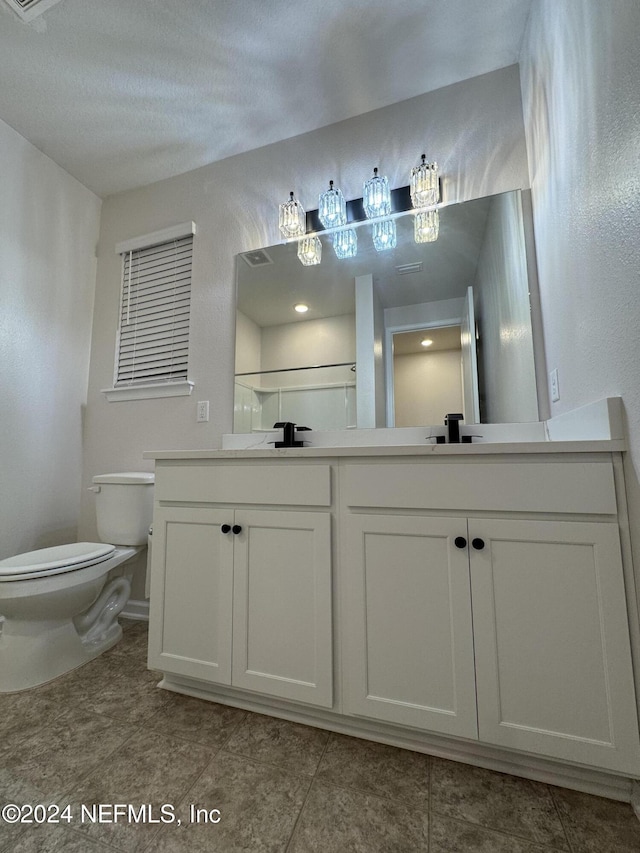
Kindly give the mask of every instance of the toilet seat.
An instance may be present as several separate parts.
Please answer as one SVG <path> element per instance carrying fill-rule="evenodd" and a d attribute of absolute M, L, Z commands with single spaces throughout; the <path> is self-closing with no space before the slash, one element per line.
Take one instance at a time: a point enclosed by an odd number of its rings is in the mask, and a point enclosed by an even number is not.
<path fill-rule="evenodd" d="M 73 571 L 100 563 L 110 558 L 116 550 L 114 545 L 101 543 L 81 542 L 41 549 L 17 555 L 0 561 L 0 582 L 33 579 Z"/>

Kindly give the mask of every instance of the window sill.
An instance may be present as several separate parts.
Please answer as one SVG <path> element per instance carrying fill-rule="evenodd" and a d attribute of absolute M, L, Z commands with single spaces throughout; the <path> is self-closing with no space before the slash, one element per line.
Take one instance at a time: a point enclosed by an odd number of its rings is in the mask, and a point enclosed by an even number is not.
<path fill-rule="evenodd" d="M 102 392 L 109 402 L 157 398 L 180 396 L 186 396 L 191 394 L 194 384 L 193 382 L 185 380 L 165 383 L 159 383 L 144 385 L 137 385 L 125 386 L 103 389 Z"/>

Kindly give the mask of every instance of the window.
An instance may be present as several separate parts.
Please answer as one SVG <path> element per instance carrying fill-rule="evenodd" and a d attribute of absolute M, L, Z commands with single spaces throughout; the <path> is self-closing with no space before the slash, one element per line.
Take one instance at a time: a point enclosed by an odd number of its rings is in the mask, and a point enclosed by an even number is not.
<path fill-rule="evenodd" d="M 117 337 L 114 387 L 105 391 L 108 399 L 129 399 L 191 393 L 192 384 L 187 379 L 189 344 L 191 274 L 194 224 L 186 224 L 119 244 L 116 249 L 122 257 L 122 275 L 119 326 Z"/>

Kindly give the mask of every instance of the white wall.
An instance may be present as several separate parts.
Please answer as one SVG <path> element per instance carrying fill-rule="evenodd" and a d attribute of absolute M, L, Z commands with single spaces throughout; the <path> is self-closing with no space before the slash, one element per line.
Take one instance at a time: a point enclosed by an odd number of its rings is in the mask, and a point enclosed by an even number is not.
<path fill-rule="evenodd" d="M 82 420 L 86 395 L 95 280 L 95 249 L 98 237 L 100 200 L 0 120 L 0 158 L 2 162 L 2 187 L 0 193 L 0 405 L 2 413 L 0 435 L 0 558 L 41 547 L 75 541 L 80 507 Z"/>
<path fill-rule="evenodd" d="M 534 422 L 539 420 L 526 254 L 523 233 L 523 214 L 518 194 L 499 195 L 491 202 L 474 287 L 476 321 L 480 329 L 480 351 L 484 408 L 481 414 L 483 422 L 494 423 Z"/>
<path fill-rule="evenodd" d="M 356 355 L 355 332 L 355 315 L 349 314 L 266 327 L 262 328 L 262 370 L 281 369 L 285 367 L 307 367 L 315 365 L 355 362 Z M 346 379 L 353 379 L 348 367 L 340 370 L 314 371 L 312 375 L 305 373 L 279 374 L 275 384 L 282 385 L 316 384 L 323 382 L 340 381 L 343 373 Z M 263 385 L 272 384 L 266 376 Z"/>
<path fill-rule="evenodd" d="M 384 316 L 385 329 L 410 329 L 430 326 L 434 327 L 438 326 L 459 325 L 462 315 L 464 304 L 464 298 L 449 299 L 385 309 Z"/>
<path fill-rule="evenodd" d="M 560 402 L 552 404 L 552 416 L 609 395 L 623 396 L 629 432 L 630 452 L 627 462 L 627 485 L 631 503 L 631 531 L 635 542 L 636 566 L 640 565 L 640 492 L 637 479 L 640 468 L 640 391 L 638 348 L 640 321 L 640 172 L 639 168 L 640 62 L 640 3 L 634 0 L 562 2 L 541 0 L 533 5 L 521 61 L 522 90 L 530 170 L 540 292 L 548 370 L 559 369 Z"/>
<path fill-rule="evenodd" d="M 261 370 L 261 352 L 262 340 L 260 327 L 242 312 L 236 311 L 235 373 L 246 373 Z"/>
<path fill-rule="evenodd" d="M 394 356 L 394 383 L 395 427 L 403 427 L 442 424 L 446 413 L 463 412 L 461 369 L 461 350 L 457 349 Z"/>
<path fill-rule="evenodd" d="M 312 209 L 330 177 L 341 187 L 347 198 L 359 197 L 373 165 L 378 165 L 394 186 L 407 185 L 410 169 L 424 152 L 438 161 L 444 178 L 443 197 L 459 201 L 528 185 L 518 67 L 513 66 L 251 152 L 140 189 L 115 196 L 104 201 L 101 224 L 83 475 L 85 486 L 94 473 L 117 470 L 152 470 L 152 463 L 142 459 L 143 450 L 220 447 L 222 433 L 231 432 L 233 411 L 234 335 L 235 310 L 234 255 L 278 242 L 277 207 L 293 188 L 306 209 Z M 195 220 L 198 230 L 194 243 L 190 377 L 196 384 L 192 397 L 108 403 L 99 390 L 111 385 L 121 263 L 114 250 L 116 242 L 187 220 Z M 86 494 L 82 519 L 83 536 L 94 535 L 92 507 Z M 211 421 L 207 424 L 196 424 L 196 401 L 211 400 Z"/>

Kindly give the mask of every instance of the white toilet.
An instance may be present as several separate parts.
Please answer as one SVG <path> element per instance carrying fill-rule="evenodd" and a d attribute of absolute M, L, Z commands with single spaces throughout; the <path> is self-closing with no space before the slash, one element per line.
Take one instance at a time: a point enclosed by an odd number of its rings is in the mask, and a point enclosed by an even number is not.
<path fill-rule="evenodd" d="M 148 530 L 152 520 L 154 474 L 127 472 L 94 476 L 92 491 L 96 492 L 96 510 L 98 534 L 103 543 L 82 542 L 29 552 L 0 561 L 0 664 L 0 693 L 19 691 L 42 684 L 89 661 L 117 643 L 123 634 L 117 618 L 129 598 L 132 577 L 125 572 L 108 579 L 110 572 L 135 557 L 147 542 Z"/>

